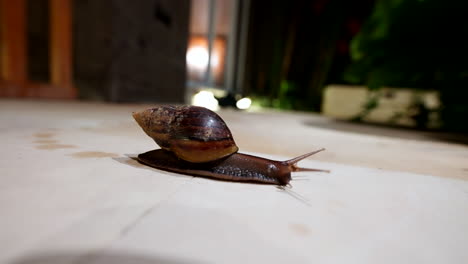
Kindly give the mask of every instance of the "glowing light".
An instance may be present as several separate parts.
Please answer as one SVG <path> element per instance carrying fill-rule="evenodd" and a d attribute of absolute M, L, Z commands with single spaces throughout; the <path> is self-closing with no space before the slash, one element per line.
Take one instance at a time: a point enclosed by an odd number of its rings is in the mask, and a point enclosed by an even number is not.
<path fill-rule="evenodd" d="M 190 48 L 189 48 L 186 55 L 186 61 L 189 67 L 195 70 L 202 71 L 206 70 L 206 69 L 208 65 L 209 54 L 207 49 L 201 46 L 195 46 Z M 211 59 L 211 66 L 213 67 L 217 67 L 219 63 L 219 56 L 215 53 L 213 53 Z"/>
<path fill-rule="evenodd" d="M 192 97 L 192 105 L 205 107 L 211 110 L 215 111 L 219 109 L 219 107 L 218 100 L 215 98 L 213 93 L 208 91 L 201 91 L 197 93 Z"/>
<path fill-rule="evenodd" d="M 237 108 L 245 110 L 246 109 L 250 108 L 250 107 L 252 103 L 251 99 L 246 97 L 244 98 L 243 98 L 239 100 L 238 100 L 236 104 Z"/>

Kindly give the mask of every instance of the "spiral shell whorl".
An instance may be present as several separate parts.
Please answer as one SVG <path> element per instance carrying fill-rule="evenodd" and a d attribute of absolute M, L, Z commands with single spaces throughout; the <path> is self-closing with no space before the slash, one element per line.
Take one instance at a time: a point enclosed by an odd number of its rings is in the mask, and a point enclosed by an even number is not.
<path fill-rule="evenodd" d="M 161 106 L 134 113 L 133 116 L 137 122 L 143 129 L 147 135 L 154 139 L 157 144 L 162 148 L 173 152 L 180 158 L 187 161 L 196 163 L 214 161 L 228 156 L 239 151 L 237 147 L 230 131 L 223 120 L 215 113 L 203 107 L 189 106 Z"/>

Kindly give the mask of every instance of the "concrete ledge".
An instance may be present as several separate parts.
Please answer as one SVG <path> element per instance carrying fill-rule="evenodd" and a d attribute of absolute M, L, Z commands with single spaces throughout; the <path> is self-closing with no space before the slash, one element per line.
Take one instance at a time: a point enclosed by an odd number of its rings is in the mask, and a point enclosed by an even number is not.
<path fill-rule="evenodd" d="M 415 120 L 411 117 L 419 112 L 415 107 L 416 103 L 421 102 L 427 110 L 434 110 L 440 107 L 440 102 L 438 91 L 424 91 L 406 88 L 383 88 L 378 91 L 370 91 L 364 86 L 336 85 L 330 85 L 325 88 L 322 110 L 323 114 L 329 117 L 345 120 L 353 119 L 362 113 L 366 104 L 370 98 L 377 96 L 379 103 L 377 107 L 369 112 L 363 119 L 363 121 L 373 123 L 390 123 L 403 126 L 416 126 Z M 431 113 L 429 119 L 429 127 L 438 127 L 438 118 L 437 113 Z"/>

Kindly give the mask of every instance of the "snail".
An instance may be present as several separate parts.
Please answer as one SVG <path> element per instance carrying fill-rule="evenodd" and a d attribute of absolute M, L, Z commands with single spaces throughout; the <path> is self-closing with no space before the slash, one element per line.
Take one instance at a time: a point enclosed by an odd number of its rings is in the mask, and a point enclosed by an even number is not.
<path fill-rule="evenodd" d="M 317 150 L 286 161 L 277 161 L 240 153 L 229 129 L 222 118 L 214 112 L 206 108 L 195 106 L 161 106 L 133 113 L 134 118 L 148 136 L 149 136 L 162 148 L 144 153 L 138 155 L 138 161 L 146 165 L 163 170 L 189 175 L 233 181 L 272 184 L 283 186 L 287 185 L 291 179 L 291 172 L 308 171 L 314 171 L 329 172 L 325 170 L 297 167 L 298 162 L 312 155 L 324 150 L 324 149 Z"/>

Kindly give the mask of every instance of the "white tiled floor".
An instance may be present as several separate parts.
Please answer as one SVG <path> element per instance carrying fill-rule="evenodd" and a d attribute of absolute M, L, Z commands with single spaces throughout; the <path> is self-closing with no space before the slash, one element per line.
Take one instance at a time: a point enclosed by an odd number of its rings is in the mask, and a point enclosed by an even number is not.
<path fill-rule="evenodd" d="M 272 186 L 223 182 L 163 172 L 140 165 L 127 157 L 156 147 L 131 118 L 130 113 L 143 106 L 122 106 L 86 103 L 42 102 L 2 100 L 0 104 L 0 213 L 0 263 L 31 264 L 86 263 L 318 263 L 468 263 L 468 178 L 467 173 L 468 147 L 462 145 L 364 135 L 329 130 L 318 127 L 305 126 L 301 120 L 312 118 L 323 119 L 305 114 L 221 112 L 241 149 L 271 158 L 285 159 L 319 147 L 327 147 L 327 151 L 302 162 L 300 166 L 332 169 L 331 173 L 301 173 L 303 179 L 292 181 L 293 189 L 286 192 Z M 274 130 L 280 122 L 283 128 Z"/>

